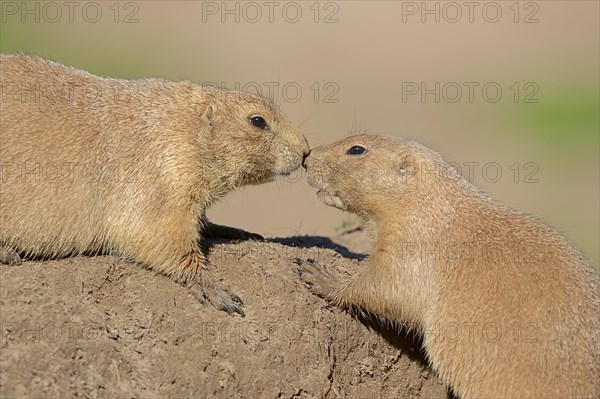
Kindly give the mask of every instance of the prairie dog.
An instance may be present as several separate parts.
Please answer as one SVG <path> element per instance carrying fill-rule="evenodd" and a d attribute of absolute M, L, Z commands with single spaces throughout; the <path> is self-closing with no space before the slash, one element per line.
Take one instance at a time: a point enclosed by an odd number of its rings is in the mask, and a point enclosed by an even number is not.
<path fill-rule="evenodd" d="M 560 234 L 531 217 L 498 204 L 465 179 L 435 152 L 412 140 L 374 135 L 358 134 L 312 150 L 305 162 L 308 180 L 324 203 L 357 214 L 373 227 L 377 239 L 366 265 L 354 278 L 344 282 L 316 263 L 303 263 L 299 269 L 301 277 L 314 293 L 343 308 L 372 314 L 420 332 L 428 360 L 441 377 L 460 398 L 596 398 L 600 396 L 600 278 L 583 256 Z"/>
<path fill-rule="evenodd" d="M 238 230 L 209 224 L 205 217 L 206 209 L 225 194 L 240 186 L 267 182 L 296 170 L 309 150 L 306 139 L 271 101 L 259 96 L 237 91 L 219 90 L 185 81 L 177 82 L 159 79 L 122 80 L 98 77 L 87 72 L 34 56 L 2 54 L 0 58 L 1 89 L 0 96 L 0 261 L 19 264 L 20 256 L 53 257 L 107 251 L 128 257 L 191 288 L 201 302 L 209 301 L 218 308 L 243 315 L 240 298 L 208 271 L 206 260 L 198 245 L 205 227 L 227 235 L 245 235 Z"/>

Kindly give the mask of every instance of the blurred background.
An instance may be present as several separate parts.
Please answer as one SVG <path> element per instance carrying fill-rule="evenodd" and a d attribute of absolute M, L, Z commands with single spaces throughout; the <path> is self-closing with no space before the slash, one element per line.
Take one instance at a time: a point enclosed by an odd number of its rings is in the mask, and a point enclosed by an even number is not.
<path fill-rule="evenodd" d="M 434 148 L 460 168 L 463 174 L 503 204 L 534 214 L 575 242 L 598 268 L 599 263 L 600 35 L 600 2 L 588 1 L 413 2 L 409 1 L 301 1 L 297 2 L 107 1 L 0 1 L 0 51 L 33 53 L 104 76 L 131 78 L 155 76 L 248 89 L 275 98 L 292 121 L 299 126 L 313 147 L 337 139 L 355 130 L 412 137 Z M 321 204 L 300 173 L 273 183 L 239 189 L 210 210 L 209 215 L 214 222 L 236 226 L 271 237 L 303 234 L 331 236 L 356 223 L 356 218 Z"/>

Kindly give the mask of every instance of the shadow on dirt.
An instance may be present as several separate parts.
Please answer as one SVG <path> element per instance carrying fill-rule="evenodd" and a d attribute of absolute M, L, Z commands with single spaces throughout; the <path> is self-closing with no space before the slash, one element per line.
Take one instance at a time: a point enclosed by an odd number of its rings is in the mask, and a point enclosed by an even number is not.
<path fill-rule="evenodd" d="M 430 369 L 430 366 L 425 357 L 425 351 L 423 345 L 423 341 L 420 335 L 414 331 L 410 331 L 394 323 L 390 323 L 387 321 L 383 321 L 377 317 L 364 312 L 363 314 L 352 314 L 352 317 L 356 319 L 367 328 L 378 333 L 382 337 L 391 345 L 398 349 L 412 361 L 416 362 L 424 368 Z M 448 387 L 447 392 L 447 399 L 458 399 Z"/>
<path fill-rule="evenodd" d="M 350 251 L 349 249 L 332 241 L 330 238 L 322 236 L 290 236 L 292 237 L 278 238 L 270 238 L 266 239 L 267 242 L 276 243 L 287 246 L 302 248 L 311 248 L 330 249 L 336 252 L 346 258 L 362 260 L 366 258 L 367 255 Z"/>

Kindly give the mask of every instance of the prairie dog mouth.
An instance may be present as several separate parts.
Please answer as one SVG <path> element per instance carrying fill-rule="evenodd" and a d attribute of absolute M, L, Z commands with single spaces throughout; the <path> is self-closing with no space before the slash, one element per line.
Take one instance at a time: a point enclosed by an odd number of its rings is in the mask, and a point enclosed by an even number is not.
<path fill-rule="evenodd" d="M 275 174 L 275 176 L 282 177 L 286 177 L 290 175 L 290 174 L 294 172 L 289 170 L 284 170 L 282 171 L 277 171 Z"/>
<path fill-rule="evenodd" d="M 322 188 L 321 188 L 317 191 L 317 195 L 321 200 L 321 201 L 327 205 L 335 207 L 342 210 L 346 210 L 341 199 L 329 190 Z"/>

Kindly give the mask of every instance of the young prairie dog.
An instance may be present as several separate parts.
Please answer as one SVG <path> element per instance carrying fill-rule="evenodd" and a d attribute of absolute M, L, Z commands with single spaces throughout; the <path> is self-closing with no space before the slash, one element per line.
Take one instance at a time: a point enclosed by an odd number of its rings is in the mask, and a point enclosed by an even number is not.
<path fill-rule="evenodd" d="M 313 149 L 305 162 L 309 181 L 324 203 L 359 215 L 375 230 L 377 239 L 372 253 L 359 273 L 348 281 L 341 281 L 321 266 L 306 262 L 300 266 L 300 276 L 314 293 L 343 308 L 372 314 L 417 331 L 422 335 L 427 358 L 439 375 L 460 398 L 600 398 L 600 278 L 583 256 L 560 234 L 531 217 L 498 204 L 464 179 L 434 151 L 408 139 L 359 134 Z"/>
<path fill-rule="evenodd" d="M 202 303 L 208 301 L 222 310 L 243 314 L 241 299 L 207 270 L 207 262 L 198 245 L 204 232 L 239 237 L 253 236 L 236 229 L 209 224 L 204 216 L 207 208 L 225 194 L 242 185 L 265 183 L 298 169 L 309 149 L 306 139 L 270 100 L 247 93 L 203 87 L 186 81 L 175 82 L 159 79 L 121 80 L 98 77 L 86 72 L 33 56 L 1 54 L 0 59 L 1 89 L 0 96 L 0 262 L 19 263 L 21 256 L 55 257 L 106 251 L 131 258 L 190 287 Z"/>

